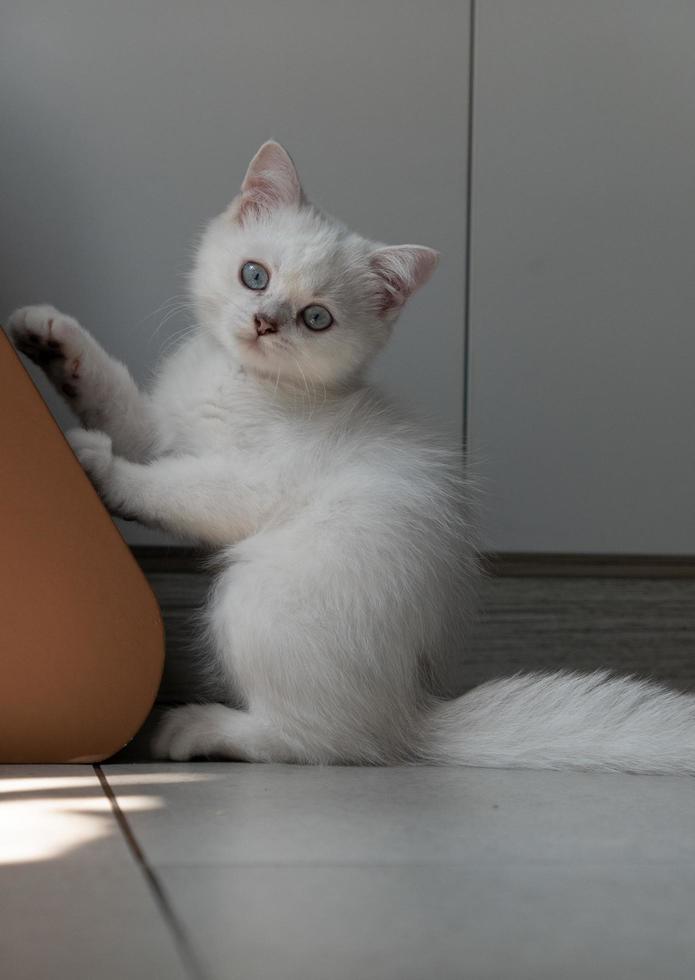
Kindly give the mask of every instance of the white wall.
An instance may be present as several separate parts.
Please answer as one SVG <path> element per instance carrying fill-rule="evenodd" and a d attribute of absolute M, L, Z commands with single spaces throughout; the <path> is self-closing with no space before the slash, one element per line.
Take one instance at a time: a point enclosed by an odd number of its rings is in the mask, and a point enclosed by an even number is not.
<path fill-rule="evenodd" d="M 182 314 L 165 321 L 166 302 L 182 292 L 193 236 L 235 192 L 250 156 L 269 135 L 284 141 L 298 162 L 310 196 L 362 232 L 391 242 L 418 241 L 440 248 L 445 257 L 435 279 L 408 309 L 378 372 L 396 394 L 435 418 L 458 439 L 462 429 L 469 4 L 452 0 L 329 0 L 185 3 L 181 0 L 12 0 L 3 4 L 0 37 L 0 94 L 4 109 L 0 210 L 1 310 L 46 299 L 75 314 L 144 381 L 161 349 L 188 320 Z M 500 550 L 695 553 L 695 455 L 693 443 L 695 316 L 695 4 L 670 0 L 476 0 L 468 436 L 488 489 L 484 546 Z"/>
<path fill-rule="evenodd" d="M 418 241 L 439 248 L 445 256 L 435 282 L 412 303 L 378 372 L 398 395 L 439 420 L 457 439 L 461 435 L 463 390 L 463 295 L 469 3 L 443 0 L 434 6 L 408 0 L 303 0 L 230 3 L 219 0 L 121 0 L 111 3 L 95 0 L 11 0 L 2 5 L 0 40 L 0 93 L 4 104 L 3 149 L 0 155 L 2 277 L 0 303 L 4 315 L 16 305 L 47 300 L 77 317 L 144 382 L 161 348 L 187 321 L 182 314 L 162 324 L 165 303 L 182 292 L 192 239 L 206 219 L 219 211 L 234 194 L 255 149 L 269 136 L 282 140 L 298 162 L 309 195 L 364 234 L 396 243 Z M 70 416 L 41 385 L 62 423 Z M 130 540 L 141 539 L 129 525 Z"/>

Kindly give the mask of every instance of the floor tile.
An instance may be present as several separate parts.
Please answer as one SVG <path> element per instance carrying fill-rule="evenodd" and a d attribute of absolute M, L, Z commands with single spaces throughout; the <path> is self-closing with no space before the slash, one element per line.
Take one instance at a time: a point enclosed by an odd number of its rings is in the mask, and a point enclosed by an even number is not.
<path fill-rule="evenodd" d="M 683 778 L 415 767 L 387 769 L 219 764 L 166 764 L 105 766 L 107 776 L 117 796 L 134 792 L 157 799 L 157 806 L 134 811 L 129 819 L 152 864 L 305 864 L 466 862 L 484 858 L 494 862 L 563 862 L 567 860 L 612 864 L 695 861 L 695 779 Z"/>
<path fill-rule="evenodd" d="M 173 980 L 186 977 L 173 937 L 146 883 L 127 846 L 94 770 L 87 766 L 0 767 L 0 905 L 2 921 L 0 936 L 0 975 L 9 980 L 125 980 L 148 980 L 161 975 Z M 143 808 L 155 809 L 166 804 L 153 793 L 128 793 L 124 788 L 120 804 L 129 815 Z"/>
<path fill-rule="evenodd" d="M 218 980 L 456 980 L 655 980 L 691 980 L 695 973 L 695 947 L 692 915 L 695 875 L 693 868 L 559 864 L 494 866 L 472 862 L 469 866 L 421 865 L 380 867 L 204 867 L 163 868 L 160 873 L 172 903 L 187 923 L 209 976 Z"/>

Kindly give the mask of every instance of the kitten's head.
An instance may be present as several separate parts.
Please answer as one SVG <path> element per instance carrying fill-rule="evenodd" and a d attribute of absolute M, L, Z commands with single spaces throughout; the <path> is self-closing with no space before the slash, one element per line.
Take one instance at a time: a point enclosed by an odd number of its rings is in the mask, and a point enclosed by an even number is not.
<path fill-rule="evenodd" d="M 361 237 L 306 202 L 296 170 L 287 152 L 276 142 L 266 142 L 252 160 L 239 193 L 226 211 L 212 221 L 203 236 L 192 278 L 192 289 L 202 323 L 245 369 L 278 383 L 336 386 L 354 379 L 387 341 L 392 326 L 408 297 L 429 279 L 439 257 L 433 249 L 412 245 L 387 247 Z"/>

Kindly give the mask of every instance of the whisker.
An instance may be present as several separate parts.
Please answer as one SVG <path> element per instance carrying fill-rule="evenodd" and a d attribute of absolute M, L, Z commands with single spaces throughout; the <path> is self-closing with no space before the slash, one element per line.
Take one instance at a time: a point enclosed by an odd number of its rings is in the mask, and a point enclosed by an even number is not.
<path fill-rule="evenodd" d="M 305 389 L 307 394 L 309 407 L 311 407 L 311 392 L 307 381 L 306 376 L 297 358 L 293 354 L 293 359 L 299 370 L 302 376 L 303 381 Z M 313 416 L 313 412 L 312 410 L 306 420 L 310 420 Z"/>
<path fill-rule="evenodd" d="M 159 357 L 163 359 L 184 339 L 196 331 L 197 327 L 197 323 L 190 323 L 172 334 L 166 340 Z"/>
<path fill-rule="evenodd" d="M 130 332 L 140 329 L 150 319 L 164 313 L 164 323 L 171 315 L 185 310 L 190 311 L 190 304 L 188 298 L 185 294 L 175 294 L 165 300 L 156 308 L 137 321 L 130 323 L 126 329 Z M 155 335 L 159 328 L 158 326 L 155 330 Z"/>

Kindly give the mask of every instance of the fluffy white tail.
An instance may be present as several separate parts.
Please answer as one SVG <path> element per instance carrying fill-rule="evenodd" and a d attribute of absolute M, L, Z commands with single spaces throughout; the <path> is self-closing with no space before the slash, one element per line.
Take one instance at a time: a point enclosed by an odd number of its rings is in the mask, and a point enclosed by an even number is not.
<path fill-rule="evenodd" d="M 423 760 L 438 764 L 455 764 L 509 768 L 573 769 L 651 773 L 695 773 L 695 696 L 675 692 L 656 684 L 630 678 L 614 678 L 606 671 L 584 675 L 565 673 L 527 675 L 486 683 L 457 699 L 435 705 L 426 715 Z"/>

